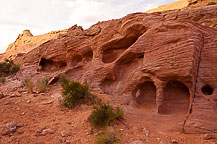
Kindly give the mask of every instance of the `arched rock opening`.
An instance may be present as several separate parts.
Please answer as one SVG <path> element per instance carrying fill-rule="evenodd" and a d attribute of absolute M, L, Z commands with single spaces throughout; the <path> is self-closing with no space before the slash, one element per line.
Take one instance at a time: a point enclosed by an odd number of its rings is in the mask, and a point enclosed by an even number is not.
<path fill-rule="evenodd" d="M 155 84 L 151 81 L 146 81 L 148 82 L 145 82 L 139 85 L 135 95 L 136 97 L 135 96 L 136 103 L 140 106 L 138 107 L 144 108 L 148 110 L 152 110 L 156 109 L 156 88 Z"/>
<path fill-rule="evenodd" d="M 161 114 L 185 114 L 188 112 L 190 101 L 190 96 L 189 89 L 182 83 L 178 81 L 174 80 L 170 81 L 169 81 L 166 86 L 163 90 L 163 93 L 164 97 L 162 105 L 158 108 L 158 112 Z"/>
<path fill-rule="evenodd" d="M 67 65 L 67 63 L 63 61 L 60 61 L 56 62 L 52 60 L 48 60 L 44 58 L 42 58 L 39 63 L 39 67 L 40 66 L 43 68 L 40 70 L 44 71 L 49 72 L 57 71 L 62 69 L 66 67 Z"/>

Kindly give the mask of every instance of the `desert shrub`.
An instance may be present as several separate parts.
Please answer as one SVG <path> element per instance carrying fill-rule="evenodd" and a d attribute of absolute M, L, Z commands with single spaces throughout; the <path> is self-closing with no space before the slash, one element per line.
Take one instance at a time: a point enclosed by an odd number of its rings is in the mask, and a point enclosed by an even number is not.
<path fill-rule="evenodd" d="M 33 82 L 27 79 L 25 81 L 24 79 L 24 84 L 27 89 L 32 93 L 33 92 L 34 84 Z"/>
<path fill-rule="evenodd" d="M 95 142 L 97 144 L 118 144 L 119 143 L 119 139 L 116 137 L 114 133 L 102 133 L 100 134 L 96 137 Z"/>
<path fill-rule="evenodd" d="M 42 93 L 45 92 L 48 84 L 48 80 L 44 78 L 45 79 L 38 80 L 36 84 L 37 84 L 37 88 L 40 90 L 38 91 Z"/>
<path fill-rule="evenodd" d="M 101 128 L 107 126 L 113 121 L 116 119 L 119 120 L 123 119 L 123 114 L 124 114 L 122 109 L 118 107 L 114 111 L 113 107 L 108 104 L 102 103 L 102 104 L 95 106 L 91 114 L 88 119 L 89 119 L 89 120 L 91 124 L 94 128 Z"/>
<path fill-rule="evenodd" d="M 7 76 L 13 74 L 14 74 L 19 71 L 20 68 L 19 65 L 13 64 L 15 63 L 11 60 L 7 59 L 5 59 L 5 62 L 0 63 L 0 76 Z"/>
<path fill-rule="evenodd" d="M 87 103 L 89 101 L 94 102 L 94 96 L 90 94 L 89 87 L 86 81 L 84 84 L 82 84 L 80 83 L 75 81 L 71 81 L 63 75 L 62 75 L 60 79 L 61 81 L 61 85 L 63 89 L 63 99 L 61 101 L 62 105 L 63 105 L 70 108 L 74 107 L 79 103 Z"/>
<path fill-rule="evenodd" d="M 210 2 L 206 5 L 210 6 L 208 5 L 216 5 L 216 3 L 214 2 Z"/>

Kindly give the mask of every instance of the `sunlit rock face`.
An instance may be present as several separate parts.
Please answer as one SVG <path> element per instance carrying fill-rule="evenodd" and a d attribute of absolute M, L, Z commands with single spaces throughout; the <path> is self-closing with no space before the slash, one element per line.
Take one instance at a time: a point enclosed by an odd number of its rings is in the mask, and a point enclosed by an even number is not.
<path fill-rule="evenodd" d="M 179 0 L 177 1 L 176 1 L 172 3 L 164 5 L 160 5 L 159 7 L 146 11 L 147 13 L 160 12 L 170 10 L 181 9 L 186 8 L 186 9 L 198 7 L 204 6 L 208 6 L 215 5 L 217 4 L 217 0 Z"/>
<path fill-rule="evenodd" d="M 53 31 L 46 34 L 41 35 L 37 35 L 35 36 L 29 31 L 31 30 L 24 30 L 22 34 L 19 34 L 15 42 L 11 43 L 6 50 L 1 59 L 9 58 L 14 59 L 14 58 L 22 56 L 24 54 L 29 52 L 40 45 L 52 39 L 56 39 L 60 34 L 65 34 L 67 32 L 67 28 L 66 30 L 58 31 Z"/>

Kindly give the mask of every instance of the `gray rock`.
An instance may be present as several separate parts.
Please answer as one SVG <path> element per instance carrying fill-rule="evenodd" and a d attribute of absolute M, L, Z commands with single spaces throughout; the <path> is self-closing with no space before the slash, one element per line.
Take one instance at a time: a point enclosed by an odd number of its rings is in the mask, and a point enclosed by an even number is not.
<path fill-rule="evenodd" d="M 42 135 L 38 132 L 36 132 L 35 135 L 37 137 L 41 136 Z"/>
<path fill-rule="evenodd" d="M 147 137 L 150 133 L 146 128 L 145 128 L 143 130 L 145 133 Z"/>
<path fill-rule="evenodd" d="M 9 122 L 9 124 L 8 122 L 2 130 L 2 135 L 9 135 L 13 134 L 16 130 L 17 129 L 16 122 Z"/>
<path fill-rule="evenodd" d="M 56 99 L 61 99 L 62 98 L 62 94 L 58 92 L 57 92 L 53 94 L 52 93 L 51 98 Z"/>
<path fill-rule="evenodd" d="M 94 131 L 92 127 L 91 130 L 88 131 L 88 135 L 90 135 L 94 134 Z"/>

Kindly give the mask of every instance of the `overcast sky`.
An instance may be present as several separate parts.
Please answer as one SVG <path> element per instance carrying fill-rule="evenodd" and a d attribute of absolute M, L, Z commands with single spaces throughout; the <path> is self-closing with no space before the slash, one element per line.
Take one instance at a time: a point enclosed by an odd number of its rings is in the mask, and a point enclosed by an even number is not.
<path fill-rule="evenodd" d="M 23 30 L 28 29 L 35 35 L 43 34 L 55 30 L 59 30 L 68 28 L 75 24 L 81 25 L 85 29 L 89 28 L 92 25 L 100 21 L 123 17 L 124 16 L 130 13 L 137 12 L 143 12 L 149 9 L 151 9 L 163 4 L 167 4 L 172 2 L 176 0 L 1 0 L 0 3 L 0 53 L 4 52 L 8 45 L 16 40 L 18 34 L 22 33 Z"/>

